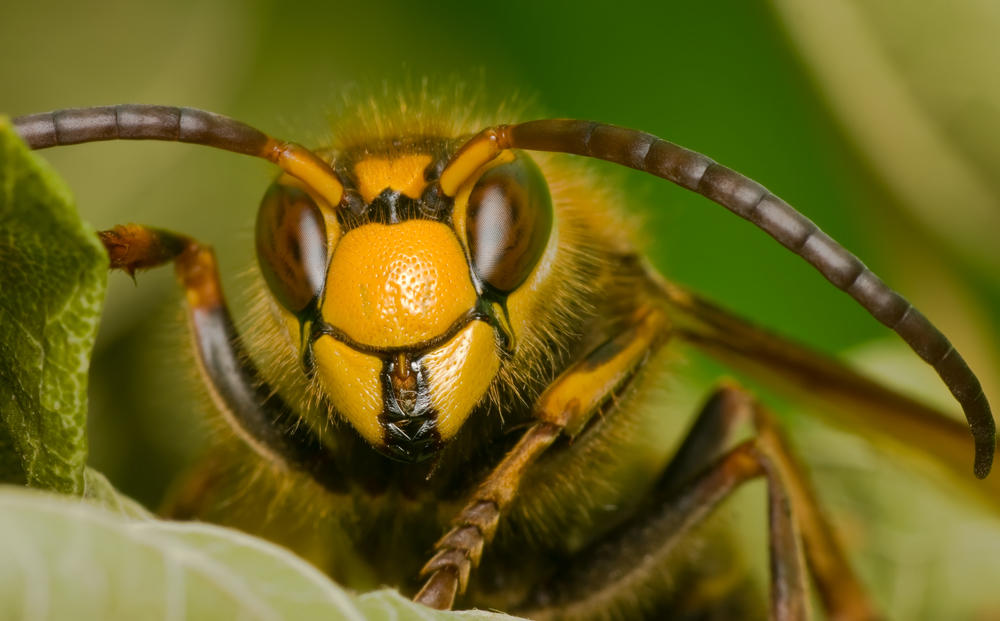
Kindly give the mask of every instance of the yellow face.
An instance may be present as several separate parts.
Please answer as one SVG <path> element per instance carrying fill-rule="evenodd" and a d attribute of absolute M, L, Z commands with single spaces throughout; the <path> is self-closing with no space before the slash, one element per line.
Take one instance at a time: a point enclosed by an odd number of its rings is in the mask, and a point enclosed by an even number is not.
<path fill-rule="evenodd" d="M 491 382 L 499 363 L 493 332 L 489 325 L 475 319 L 477 297 L 462 247 L 450 226 L 427 220 L 410 220 L 390 225 L 370 223 L 348 232 L 337 245 L 331 258 L 321 312 L 324 321 L 344 336 L 322 335 L 314 344 L 319 376 L 348 420 L 373 446 L 393 446 L 393 438 L 419 444 L 420 448 L 432 448 L 453 437 Z"/>
<path fill-rule="evenodd" d="M 533 201 L 524 201 L 522 171 L 505 170 L 515 158 L 503 158 L 472 177 L 455 200 L 434 192 L 432 175 L 425 172 L 435 163 L 428 153 L 413 153 L 396 157 L 362 157 L 344 175 L 355 205 L 328 209 L 303 187 L 284 177 L 262 205 L 258 221 L 258 256 L 271 292 L 283 310 L 292 334 L 298 334 L 306 373 L 314 375 L 338 413 L 375 449 L 403 461 L 418 461 L 431 456 L 455 436 L 484 397 L 514 343 L 505 300 L 525 280 L 547 244 L 552 217 L 547 188 Z M 542 177 L 532 163 L 521 160 L 518 167 L 528 166 L 528 180 L 537 186 Z"/>

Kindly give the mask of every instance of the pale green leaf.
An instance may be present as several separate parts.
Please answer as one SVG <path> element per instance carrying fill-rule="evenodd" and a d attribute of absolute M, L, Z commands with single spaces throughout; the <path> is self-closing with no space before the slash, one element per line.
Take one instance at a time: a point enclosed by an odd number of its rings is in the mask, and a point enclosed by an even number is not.
<path fill-rule="evenodd" d="M 128 519 L 85 501 L 14 487 L 0 487 L 0 606 L 1 619 L 71 619 L 75 621 L 240 619 L 255 620 L 367 620 L 424 619 L 428 621 L 455 619 L 513 619 L 502 615 L 475 611 L 451 613 L 437 612 L 405 600 L 393 591 L 381 591 L 358 597 L 335 585 L 323 574 L 283 548 L 239 532 L 207 524 Z"/>
<path fill-rule="evenodd" d="M 103 474 L 89 467 L 85 471 L 85 486 L 83 494 L 84 498 L 110 511 L 126 517 L 141 519 L 152 519 L 154 516 L 136 501 L 120 493 Z"/>

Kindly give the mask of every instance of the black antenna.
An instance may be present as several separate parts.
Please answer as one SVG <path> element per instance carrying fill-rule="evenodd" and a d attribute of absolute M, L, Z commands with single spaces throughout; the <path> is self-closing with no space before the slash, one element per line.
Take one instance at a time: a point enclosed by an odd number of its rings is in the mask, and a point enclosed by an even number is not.
<path fill-rule="evenodd" d="M 601 123 L 572 120 L 538 120 L 512 125 L 500 125 L 480 132 L 459 149 L 442 172 L 439 182 L 445 194 L 452 195 L 473 172 L 504 150 L 513 148 L 574 154 L 613 162 L 664 178 L 714 201 L 762 229 L 784 246 L 807 261 L 837 287 L 850 295 L 879 321 L 897 333 L 920 357 L 934 368 L 963 409 L 975 442 L 974 473 L 983 479 L 990 471 L 996 446 L 995 425 L 989 404 L 978 379 L 946 337 L 901 295 L 889 287 L 856 257 L 823 232 L 810 220 L 756 182 L 700 154 L 646 133 Z"/>
<path fill-rule="evenodd" d="M 134 104 L 61 110 L 18 117 L 13 120 L 14 129 L 32 149 L 110 140 L 151 140 L 174 141 L 203 145 L 267 159 L 302 181 L 332 206 L 338 206 L 343 195 L 343 185 L 328 164 L 300 145 L 275 139 L 250 126 L 225 116 L 192 108 Z"/>

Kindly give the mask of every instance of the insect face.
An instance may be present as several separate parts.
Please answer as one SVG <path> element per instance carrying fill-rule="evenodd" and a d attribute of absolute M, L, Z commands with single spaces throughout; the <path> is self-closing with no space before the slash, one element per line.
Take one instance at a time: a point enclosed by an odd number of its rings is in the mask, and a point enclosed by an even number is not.
<path fill-rule="evenodd" d="M 674 453 L 648 431 L 657 413 L 648 388 L 656 355 L 674 344 L 692 346 L 753 376 L 774 380 L 812 404 L 852 416 L 861 431 L 899 439 L 968 478 L 969 431 L 975 445 L 974 473 L 988 475 L 996 446 L 994 418 L 978 380 L 944 334 L 846 249 L 766 188 L 703 156 L 646 133 L 595 122 L 551 119 L 488 127 L 477 134 L 412 131 L 366 136 L 362 144 L 319 153 L 268 136 L 231 119 L 188 108 L 125 105 L 31 115 L 15 121 L 20 134 L 35 148 L 114 138 L 181 140 L 267 158 L 286 172 L 266 193 L 258 214 L 256 240 L 269 314 L 253 331 L 259 353 L 246 351 L 225 303 L 212 249 L 183 235 L 135 224 L 100 232 L 112 266 L 128 271 L 173 262 L 186 298 L 197 359 L 219 412 L 278 481 L 322 486 L 329 511 L 308 528 L 345 530 L 338 547 L 288 542 L 308 554 L 335 549 L 330 559 L 317 559 L 331 575 L 357 588 L 366 577 L 410 590 L 421 604 L 447 609 L 457 601 L 549 619 L 700 617 L 748 618 L 756 607 L 742 572 L 720 572 L 682 548 L 685 537 L 741 485 L 756 478 L 766 479 L 772 617 L 807 618 L 811 573 L 829 618 L 882 618 L 852 569 L 776 416 L 742 388 L 723 382 L 706 401 Z M 572 185 L 555 160 L 541 172 L 524 151 L 548 151 L 606 160 L 652 174 L 702 194 L 753 223 L 811 265 L 897 334 L 939 374 L 967 415 L 968 427 L 777 335 L 767 333 L 658 275 L 645 260 L 596 184 Z M 199 477 L 173 514 L 211 515 L 214 503 Z M 299 509 L 273 499 L 277 511 L 301 520 Z M 225 472 L 211 486 L 228 498 Z M 270 521 L 249 496 L 254 520 Z M 435 456 L 429 468 L 408 465 Z M 628 489 L 649 491 L 637 500 Z M 265 522 L 250 528 L 270 533 Z"/>
<path fill-rule="evenodd" d="M 333 209 L 294 178 L 284 175 L 267 192 L 258 211 L 256 239 L 260 268 L 288 334 L 298 348 L 307 375 L 314 377 L 321 392 L 368 443 L 390 457 L 415 462 L 430 457 L 455 436 L 515 348 L 517 335 L 527 318 L 517 302 L 507 303 L 532 276 L 550 242 L 553 218 L 550 194 L 542 173 L 527 155 L 511 153 L 488 164 L 467 179 L 455 197 L 444 196 L 435 182 L 442 158 L 425 151 L 344 155 L 339 169 L 350 209 Z"/>

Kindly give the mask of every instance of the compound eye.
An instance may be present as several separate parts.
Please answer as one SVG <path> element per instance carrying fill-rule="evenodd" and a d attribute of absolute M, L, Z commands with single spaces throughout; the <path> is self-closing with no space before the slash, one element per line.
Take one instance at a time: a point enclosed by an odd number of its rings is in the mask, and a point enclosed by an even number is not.
<path fill-rule="evenodd" d="M 490 169 L 482 175 L 469 196 L 466 219 L 466 231 L 473 268 L 481 281 L 503 294 L 511 293 L 526 280 L 544 252 L 551 231 L 553 215 L 550 193 L 545 178 L 535 163 L 526 155 L 519 153 L 513 161 Z"/>
<path fill-rule="evenodd" d="M 281 305 L 293 314 L 300 314 L 321 294 L 325 281 L 328 249 L 324 218 L 319 208 L 309 195 L 301 189 L 276 182 L 269 188 L 260 205 L 256 223 L 256 247 L 259 265 L 270 291 Z"/>

